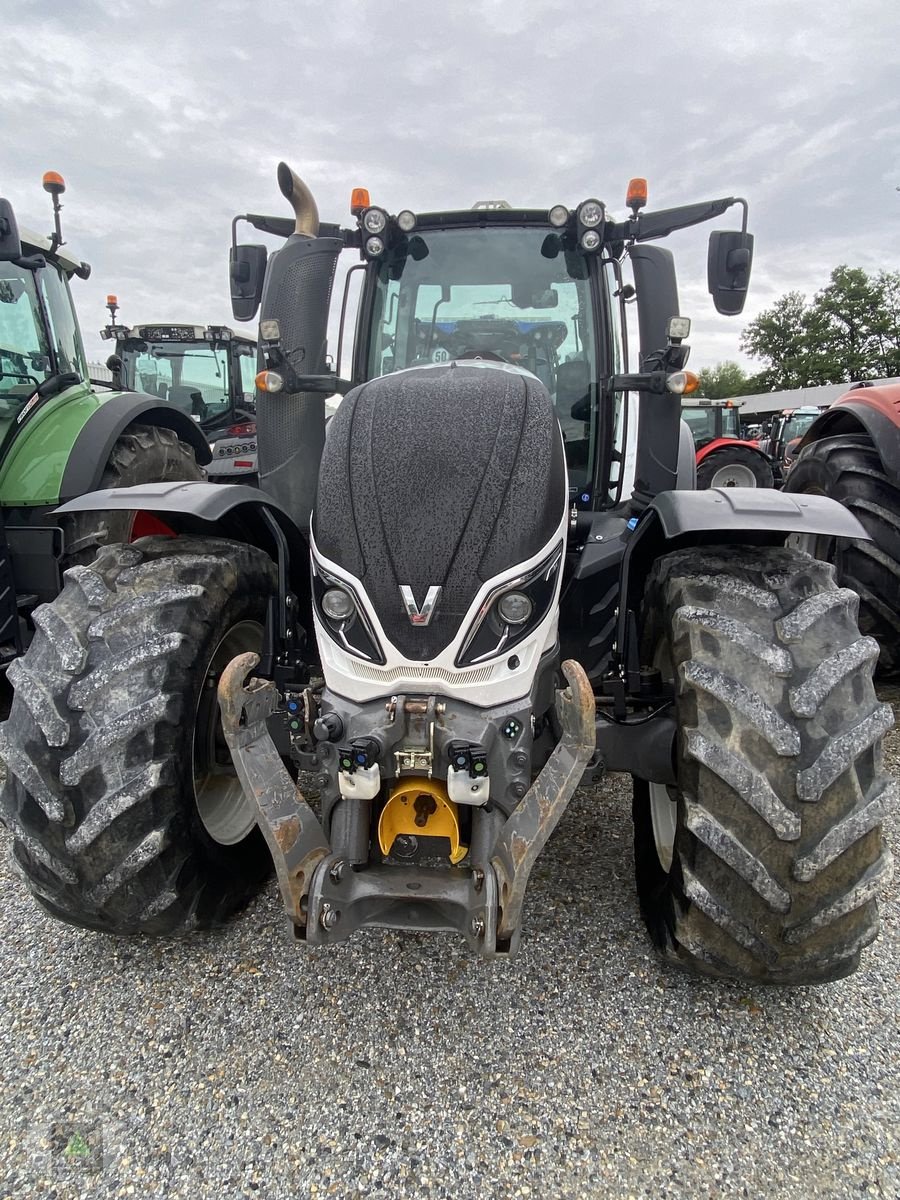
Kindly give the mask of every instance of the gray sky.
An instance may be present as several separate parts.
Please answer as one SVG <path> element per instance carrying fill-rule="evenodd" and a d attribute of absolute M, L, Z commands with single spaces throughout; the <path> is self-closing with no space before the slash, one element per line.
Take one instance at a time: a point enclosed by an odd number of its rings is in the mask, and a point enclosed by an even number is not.
<path fill-rule="evenodd" d="M 651 208 L 728 195 L 745 195 L 757 243 L 750 300 L 742 318 L 716 317 L 705 284 L 706 227 L 669 238 L 679 264 L 682 313 L 693 317 L 693 368 L 735 357 L 745 321 L 791 288 L 813 295 L 839 262 L 874 270 L 900 268 L 900 4 L 895 0 L 748 0 L 736 7 L 722 0 L 642 1 L 616 6 L 536 0 L 392 4 L 373 0 L 252 4 L 195 0 L 57 0 L 52 4 L 3 0 L 5 70 L 0 106 L 4 134 L 0 193 L 12 201 L 22 225 L 50 231 L 49 198 L 39 188 L 43 170 L 58 169 L 67 179 L 63 228 L 71 251 L 94 266 L 90 281 L 72 281 L 90 358 L 106 357 L 96 332 L 105 322 L 104 295 L 118 293 L 124 319 L 231 323 L 226 257 L 233 214 L 248 210 L 289 215 L 274 178 L 278 159 L 286 159 L 311 185 L 323 219 L 347 221 L 350 188 L 362 184 L 389 210 L 465 207 L 477 199 L 502 197 L 521 205 L 548 206 L 598 196 L 619 216 L 630 176 L 648 176 Z"/>

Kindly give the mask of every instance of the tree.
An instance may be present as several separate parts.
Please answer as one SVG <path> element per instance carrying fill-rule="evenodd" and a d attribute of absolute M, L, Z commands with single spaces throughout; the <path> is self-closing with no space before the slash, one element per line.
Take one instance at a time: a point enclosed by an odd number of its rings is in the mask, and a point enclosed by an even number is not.
<path fill-rule="evenodd" d="M 804 296 L 796 292 L 790 292 L 777 301 L 771 308 L 762 312 L 745 330 L 741 338 L 741 348 L 752 357 L 768 361 L 768 365 L 759 373 L 760 392 L 808 386 L 804 364 L 806 329 L 806 306 Z"/>
<path fill-rule="evenodd" d="M 696 395 L 709 399 L 727 399 L 732 397 L 750 394 L 756 390 L 756 378 L 748 376 L 738 364 L 732 361 L 726 361 L 709 368 L 705 368 L 700 371 L 700 387 Z"/>
<path fill-rule="evenodd" d="M 882 271 L 871 277 L 864 270 L 841 265 L 832 271 L 829 282 L 808 305 L 801 293 L 789 292 L 749 324 L 742 335 L 741 349 L 767 364 L 757 378 L 761 390 L 777 390 L 894 376 L 900 373 L 900 273 Z"/>

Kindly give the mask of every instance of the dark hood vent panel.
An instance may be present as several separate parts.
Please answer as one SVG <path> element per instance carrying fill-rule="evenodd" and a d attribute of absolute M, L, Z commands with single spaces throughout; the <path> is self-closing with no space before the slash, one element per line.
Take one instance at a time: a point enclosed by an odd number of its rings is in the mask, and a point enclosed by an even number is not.
<path fill-rule="evenodd" d="M 483 582 L 537 554 L 557 529 L 566 507 L 565 463 L 561 438 L 549 394 L 535 377 L 499 368 L 452 364 L 414 369 L 372 380 L 349 393 L 332 419 L 322 459 L 314 523 L 316 542 L 322 554 L 360 578 L 388 636 L 404 656 L 428 662 L 451 642 Z M 428 627 L 412 626 L 401 601 L 400 586 L 409 585 L 420 608 L 430 587 L 441 586 L 442 595 Z"/>

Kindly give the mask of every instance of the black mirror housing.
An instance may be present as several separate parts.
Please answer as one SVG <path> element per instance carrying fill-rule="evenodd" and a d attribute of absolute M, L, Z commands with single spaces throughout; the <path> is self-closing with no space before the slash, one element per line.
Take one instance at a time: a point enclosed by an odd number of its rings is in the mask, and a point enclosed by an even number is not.
<path fill-rule="evenodd" d="M 0 261 L 14 261 L 22 256 L 22 247 L 14 211 L 10 202 L 4 199 L 0 199 Z"/>
<path fill-rule="evenodd" d="M 232 246 L 229 257 L 230 269 L 230 289 L 232 310 L 235 320 L 243 322 L 251 321 L 256 315 L 261 301 L 267 258 L 267 248 L 263 245 L 249 245 L 240 244 Z"/>
<path fill-rule="evenodd" d="M 724 315 L 735 315 L 742 312 L 747 296 L 752 263 L 754 239 L 752 234 L 739 231 L 716 231 L 710 234 L 708 258 L 708 288 L 717 311 Z"/>

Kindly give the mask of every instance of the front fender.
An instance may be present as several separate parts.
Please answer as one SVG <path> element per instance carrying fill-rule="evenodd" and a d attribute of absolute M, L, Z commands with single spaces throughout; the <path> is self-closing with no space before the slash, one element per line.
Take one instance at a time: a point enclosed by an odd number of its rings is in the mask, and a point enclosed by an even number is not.
<path fill-rule="evenodd" d="M 886 385 L 878 387 L 853 389 L 841 397 L 813 423 L 800 442 L 797 455 L 801 454 L 806 446 L 823 438 L 847 434 L 865 433 L 870 436 L 886 472 L 896 480 L 900 480 L 900 385 Z"/>
<path fill-rule="evenodd" d="M 766 457 L 758 447 L 751 442 L 745 440 L 727 437 L 714 439 L 696 452 L 696 461 L 698 465 L 709 455 L 724 447 L 733 446 L 739 446 L 753 451 L 760 454 L 762 457 Z"/>
<path fill-rule="evenodd" d="M 255 487 L 237 484 L 228 484 L 163 482 L 115 489 L 106 489 L 81 495 L 57 508 L 55 514 L 115 510 L 139 511 L 159 516 L 173 533 L 204 537 L 220 537 L 257 546 L 277 561 L 289 560 L 284 564 L 292 590 L 304 603 L 310 592 L 308 542 L 288 512 L 276 501 Z"/>
<path fill-rule="evenodd" d="M 746 488 L 716 488 L 700 491 L 669 491 L 658 494 L 642 514 L 625 550 L 620 575 L 620 602 L 617 626 L 617 644 L 623 651 L 626 646 L 630 613 L 638 612 L 645 581 L 654 561 L 662 554 L 688 545 L 719 544 L 783 544 L 787 536 L 794 533 L 871 540 L 865 528 L 847 508 L 829 497 L 810 494 L 792 494 L 768 489 Z"/>

